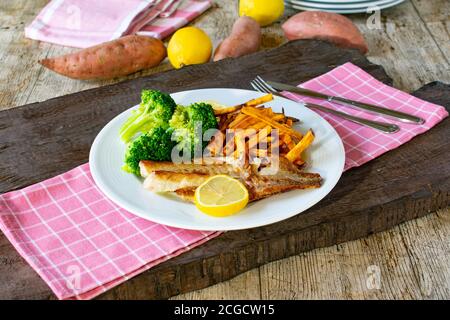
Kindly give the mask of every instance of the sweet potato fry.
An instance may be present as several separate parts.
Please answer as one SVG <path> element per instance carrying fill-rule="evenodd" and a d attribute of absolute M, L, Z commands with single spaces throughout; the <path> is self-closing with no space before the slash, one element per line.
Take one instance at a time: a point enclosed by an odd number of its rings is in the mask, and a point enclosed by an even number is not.
<path fill-rule="evenodd" d="M 245 129 L 251 127 L 261 121 L 250 116 L 240 113 L 232 123 L 230 123 L 229 128 L 232 129 Z M 264 115 L 269 116 L 270 114 L 270 110 L 268 109 L 261 109 L 260 112 Z"/>
<path fill-rule="evenodd" d="M 267 143 L 271 142 L 272 139 L 269 136 L 271 132 L 271 128 L 269 125 L 261 130 L 259 130 L 257 135 L 255 135 L 255 139 L 253 139 L 253 137 L 250 138 L 248 144 L 249 150 L 256 147 L 259 144 L 264 143 L 268 144 Z"/>
<path fill-rule="evenodd" d="M 257 123 L 249 127 L 257 130 L 262 129 L 267 126 L 267 124 L 263 122 L 257 122 Z M 268 126 L 268 127 L 272 128 L 269 126 Z"/>
<path fill-rule="evenodd" d="M 240 106 L 245 107 L 255 107 L 262 104 L 270 101 L 273 100 L 273 96 L 272 94 L 268 94 L 261 97 L 250 100 Z"/>
<path fill-rule="evenodd" d="M 293 149 L 295 147 L 295 143 L 294 143 L 289 135 L 284 134 L 280 136 L 280 140 L 283 142 L 284 142 L 288 149 L 289 150 Z"/>
<path fill-rule="evenodd" d="M 268 150 L 260 149 L 256 149 L 255 151 L 255 155 L 258 157 L 267 157 L 268 155 Z"/>
<path fill-rule="evenodd" d="M 236 125 L 237 125 L 247 118 L 248 117 L 244 114 L 241 113 L 237 115 L 231 123 L 229 123 L 228 127 L 225 129 L 232 129 L 236 127 Z"/>
<path fill-rule="evenodd" d="M 236 144 L 235 153 L 236 157 L 237 157 L 241 154 L 245 153 L 246 148 L 245 139 L 245 135 L 243 134 L 236 134 L 235 137 L 235 146 Z"/>
<path fill-rule="evenodd" d="M 256 118 L 268 124 L 274 128 L 279 129 L 281 133 L 285 133 L 296 137 L 299 139 L 302 139 L 302 134 L 293 130 L 285 125 L 277 123 L 278 122 L 274 121 L 270 118 L 262 114 L 261 113 L 260 111 L 253 108 L 248 107 L 244 107 L 241 111 L 243 113 Z"/>
<path fill-rule="evenodd" d="M 242 121 L 237 125 L 233 128 L 236 129 L 247 129 L 251 128 L 251 127 L 259 122 L 260 121 L 251 117 L 248 117 Z"/>
<path fill-rule="evenodd" d="M 237 115 L 235 116 L 226 116 L 226 118 L 223 122 L 221 121 L 219 125 L 219 130 L 222 132 L 224 132 L 235 119 Z M 225 118 L 224 116 L 223 118 Z"/>
<path fill-rule="evenodd" d="M 289 151 L 293 149 L 295 146 L 295 144 L 292 140 L 290 141 L 286 144 L 289 150 Z"/>
<path fill-rule="evenodd" d="M 272 94 L 268 94 L 261 97 L 254 99 L 248 101 L 242 104 L 225 108 L 217 109 L 214 110 L 214 113 L 216 116 L 221 115 L 228 114 L 239 110 L 244 107 L 255 107 L 269 101 L 273 100 L 273 96 Z"/>
<path fill-rule="evenodd" d="M 241 106 L 234 106 L 230 107 L 217 109 L 214 109 L 214 114 L 217 116 L 228 114 L 239 110 L 243 107 Z"/>
<path fill-rule="evenodd" d="M 286 157 L 289 161 L 293 162 L 296 160 L 301 158 L 301 153 L 311 144 L 314 139 L 314 135 L 312 131 L 313 130 L 308 130 L 308 131 L 305 135 L 296 146 L 287 153 Z"/>
<path fill-rule="evenodd" d="M 273 110 L 271 109 L 273 108 L 263 108 L 265 109 L 261 110 L 261 112 L 265 112 L 264 114 L 269 116 L 273 116 L 274 114 Z"/>
<path fill-rule="evenodd" d="M 283 121 L 285 118 L 285 116 L 281 114 L 275 114 L 270 118 L 274 121 Z"/>
<path fill-rule="evenodd" d="M 293 123 L 293 120 L 289 118 L 287 118 L 286 123 L 287 126 L 292 127 Z"/>
<path fill-rule="evenodd" d="M 280 147 L 280 154 L 281 156 L 285 156 L 289 151 L 289 147 L 285 144 L 282 144 Z"/>

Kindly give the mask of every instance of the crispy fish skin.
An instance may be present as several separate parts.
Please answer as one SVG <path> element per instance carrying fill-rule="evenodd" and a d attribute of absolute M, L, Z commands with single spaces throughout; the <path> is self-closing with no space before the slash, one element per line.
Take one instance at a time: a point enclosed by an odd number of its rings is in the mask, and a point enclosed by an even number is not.
<path fill-rule="evenodd" d="M 195 188 L 183 188 L 175 191 L 175 194 L 181 198 L 183 200 L 187 202 L 191 202 L 194 203 L 194 200 Z"/>
<path fill-rule="evenodd" d="M 308 174 L 309 178 L 304 178 L 302 182 L 290 179 L 268 179 L 255 176 L 248 180 L 244 181 L 240 179 L 243 184 L 247 187 L 249 194 L 249 200 L 250 202 L 262 199 L 276 194 L 294 190 L 308 189 L 320 187 L 321 181 L 320 175 L 316 174 Z M 187 187 L 175 190 L 176 194 L 185 201 L 194 202 L 195 187 Z"/>
<path fill-rule="evenodd" d="M 156 171 L 150 173 L 144 181 L 144 187 L 150 191 L 155 192 L 171 192 L 175 191 L 179 189 L 197 187 L 201 184 L 208 179 L 208 175 L 193 173 L 181 173 L 162 171 Z"/>
<path fill-rule="evenodd" d="M 233 177 L 241 177 L 241 168 L 232 165 L 224 162 L 218 158 L 217 160 L 203 160 L 203 162 L 199 164 L 193 163 L 183 163 L 177 164 L 172 162 L 166 161 L 157 161 L 143 160 L 139 163 L 141 175 L 145 177 L 149 176 L 152 172 L 159 171 L 173 172 L 183 174 L 191 173 L 211 175 L 224 174 L 229 175 Z"/>
<path fill-rule="evenodd" d="M 262 199 L 273 195 L 279 193 L 295 190 L 317 188 L 319 188 L 321 184 L 321 179 L 320 175 L 311 173 L 305 175 L 305 172 L 300 179 L 299 176 L 297 180 L 293 179 L 279 179 L 275 177 L 271 176 L 267 177 L 256 176 L 252 176 L 249 180 L 243 181 L 247 188 L 249 192 L 250 201 L 254 201 Z"/>
<path fill-rule="evenodd" d="M 270 161 L 271 165 L 266 167 L 258 168 L 257 172 L 254 171 L 255 174 L 262 176 L 270 176 L 275 177 L 279 179 L 296 179 L 301 176 L 307 174 L 302 170 L 288 160 L 284 157 L 279 157 L 278 159 L 274 159 Z M 295 174 L 295 177 L 292 177 L 292 174 Z"/>

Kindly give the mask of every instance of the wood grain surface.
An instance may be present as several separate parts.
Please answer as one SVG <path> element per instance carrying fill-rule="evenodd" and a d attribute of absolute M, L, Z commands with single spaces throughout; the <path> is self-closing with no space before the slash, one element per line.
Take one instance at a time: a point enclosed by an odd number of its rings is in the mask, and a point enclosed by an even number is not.
<path fill-rule="evenodd" d="M 449 246 L 450 226 L 450 210 L 442 210 L 426 217 L 402 224 L 388 231 L 372 235 L 364 239 L 320 249 L 264 265 L 231 280 L 206 289 L 182 295 L 178 298 L 273 298 L 277 299 L 304 298 L 450 298 L 450 250 Z M 450 7 L 447 0 L 413 0 L 391 9 L 382 11 L 380 17 L 381 25 L 374 27 L 368 24 L 369 15 L 360 14 L 349 16 L 362 31 L 369 44 L 368 60 L 382 65 L 394 81 L 395 86 L 407 91 L 416 89 L 428 82 L 438 79 L 450 83 L 449 56 Z M 65 94 L 171 69 L 167 61 L 157 67 L 123 78 L 108 81 L 86 82 L 67 79 L 43 69 L 35 63 L 39 58 L 53 56 L 72 51 L 73 49 L 30 40 L 23 37 L 23 27 L 32 20 L 45 4 L 46 0 L 29 1 L 19 0 L 0 2 L 0 56 L 2 60 L 0 71 L 0 110 Z M 0 282 L 4 284 L 0 291 L 0 298 L 38 298 L 53 297 L 47 287 L 32 270 L 18 255 L 4 237 L 0 235 Z M 236 1 L 215 0 L 213 8 L 192 23 L 207 31 L 215 45 L 227 35 L 236 17 Z M 285 41 L 279 23 L 263 29 L 263 48 L 277 47 Z M 383 277 L 382 289 L 364 290 L 366 268 L 371 264 L 380 266 Z M 118 287 L 118 297 L 134 296 L 127 291 L 134 287 Z M 287 11 L 281 22 L 294 13 Z M 16 277 L 15 282 L 6 282 L 12 275 Z M 33 282 L 33 293 L 28 292 L 30 282 Z"/>

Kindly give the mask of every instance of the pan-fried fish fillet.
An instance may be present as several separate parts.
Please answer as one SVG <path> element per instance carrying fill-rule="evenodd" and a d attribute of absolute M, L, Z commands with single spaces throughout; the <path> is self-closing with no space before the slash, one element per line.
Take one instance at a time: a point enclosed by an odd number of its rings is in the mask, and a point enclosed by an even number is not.
<path fill-rule="evenodd" d="M 193 173 L 181 173 L 162 171 L 156 171 L 150 173 L 147 177 L 144 182 L 144 188 L 145 188 L 153 192 L 171 192 L 180 189 L 193 187 L 195 188 L 204 182 L 209 177 L 208 175 Z"/>
<path fill-rule="evenodd" d="M 222 158 L 213 158 L 207 159 L 201 164 L 175 164 L 171 162 L 141 161 L 140 163 L 141 175 L 145 177 L 144 187 L 155 192 L 175 191 L 182 199 L 193 202 L 194 190 L 210 176 L 220 174 L 226 174 L 238 179 L 245 184 L 249 192 L 250 201 L 258 200 L 279 193 L 297 189 L 318 188 L 321 184 L 321 175 L 314 173 L 306 173 L 300 170 L 293 164 L 283 157 L 280 156 L 278 166 L 275 170 L 270 170 L 270 167 L 259 167 L 255 165 L 240 165 L 231 161 L 224 162 Z"/>
<path fill-rule="evenodd" d="M 292 174 L 291 177 L 295 179 L 279 179 L 274 176 L 253 176 L 248 180 L 244 181 L 245 184 L 249 192 L 250 201 L 255 201 L 275 194 L 292 190 L 316 188 L 320 187 L 321 182 L 321 178 L 319 174 L 309 173 L 304 173 L 301 175 Z"/>
<path fill-rule="evenodd" d="M 139 162 L 141 174 L 143 177 L 147 177 L 151 173 L 157 171 L 163 171 L 181 173 L 192 173 L 212 175 L 222 174 L 226 174 L 236 178 L 241 178 L 245 179 L 254 174 L 258 175 L 275 177 L 278 179 L 293 179 L 297 180 L 302 177 L 305 173 L 299 169 L 293 164 L 283 157 L 280 157 L 278 161 L 278 167 L 263 167 L 262 170 L 255 165 L 243 164 L 238 160 L 227 158 L 204 158 L 202 164 L 188 163 L 177 164 L 167 161 L 156 161 L 144 160 Z M 293 173 L 296 176 L 292 177 Z M 272 170 L 274 168 L 277 170 Z"/>
<path fill-rule="evenodd" d="M 249 200 L 250 202 L 262 199 L 276 194 L 293 190 L 316 188 L 320 187 L 321 179 L 320 175 L 312 173 L 307 174 L 300 180 L 268 178 L 265 177 L 253 176 L 249 179 L 244 181 L 240 179 L 246 186 L 249 192 Z M 186 201 L 194 202 L 195 187 L 186 187 L 175 190 L 176 194 Z"/>
<path fill-rule="evenodd" d="M 144 160 L 139 162 L 141 174 L 144 178 L 148 176 L 153 172 L 158 171 L 174 172 L 182 174 L 192 173 L 201 174 L 214 175 L 221 174 L 225 174 L 229 175 L 233 177 L 240 177 L 242 171 L 240 167 L 224 162 L 222 158 L 210 158 L 202 160 L 204 161 L 201 164 L 189 163 L 184 163 L 176 164 L 172 162 L 166 161 L 154 161 Z"/>

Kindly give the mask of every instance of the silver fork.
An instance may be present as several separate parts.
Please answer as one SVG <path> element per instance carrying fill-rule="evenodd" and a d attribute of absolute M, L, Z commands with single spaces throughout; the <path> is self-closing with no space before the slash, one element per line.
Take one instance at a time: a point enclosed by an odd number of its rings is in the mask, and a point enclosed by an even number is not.
<path fill-rule="evenodd" d="M 162 18 L 167 18 L 171 16 L 178 8 L 181 4 L 183 0 L 179 0 L 175 2 L 174 2 L 163 12 L 159 15 Z"/>
<path fill-rule="evenodd" d="M 387 133 L 394 133 L 399 131 L 400 129 L 397 125 L 389 123 L 382 122 L 370 120 L 358 117 L 342 112 L 325 107 L 321 105 L 310 103 L 303 103 L 306 107 L 315 109 L 338 116 L 342 118 L 358 124 L 373 128 L 381 131 Z M 257 91 L 267 93 L 271 93 L 281 97 L 285 97 L 281 95 L 279 91 L 275 89 L 271 86 L 258 75 L 255 79 L 250 82 L 251 86 Z"/>

